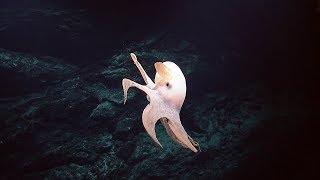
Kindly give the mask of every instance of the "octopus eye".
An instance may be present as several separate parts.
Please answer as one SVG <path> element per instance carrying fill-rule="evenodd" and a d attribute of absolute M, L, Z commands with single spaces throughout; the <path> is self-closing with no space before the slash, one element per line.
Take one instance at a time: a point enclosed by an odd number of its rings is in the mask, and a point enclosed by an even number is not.
<path fill-rule="evenodd" d="M 167 88 L 171 88 L 172 87 L 170 83 L 168 81 L 166 84 Z"/>

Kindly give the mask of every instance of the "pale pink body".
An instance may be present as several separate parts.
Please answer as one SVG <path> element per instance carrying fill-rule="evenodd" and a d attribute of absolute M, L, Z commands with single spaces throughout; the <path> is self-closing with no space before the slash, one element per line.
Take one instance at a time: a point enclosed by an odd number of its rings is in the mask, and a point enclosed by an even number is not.
<path fill-rule="evenodd" d="M 142 117 L 142 121 L 145 128 L 147 132 L 156 143 L 162 147 L 156 136 L 155 129 L 155 125 L 158 120 L 160 120 L 166 129 L 167 132 L 173 140 L 182 145 L 183 147 L 191 149 L 193 152 L 197 152 L 195 146 L 199 146 L 186 132 L 181 123 L 179 114 L 182 106 L 185 99 L 186 93 L 186 81 L 184 76 L 181 70 L 175 63 L 167 61 L 162 63 L 160 62 L 155 63 L 155 67 L 157 72 L 155 76 L 155 83 L 151 80 L 137 60 L 136 56 L 131 52 L 131 56 L 135 64 L 138 68 L 143 78 L 147 85 L 142 85 L 128 79 L 123 79 L 122 83 L 124 92 L 124 103 L 126 102 L 127 96 L 127 92 L 130 87 L 135 87 L 145 92 L 150 102 L 146 107 L 143 112 Z"/>

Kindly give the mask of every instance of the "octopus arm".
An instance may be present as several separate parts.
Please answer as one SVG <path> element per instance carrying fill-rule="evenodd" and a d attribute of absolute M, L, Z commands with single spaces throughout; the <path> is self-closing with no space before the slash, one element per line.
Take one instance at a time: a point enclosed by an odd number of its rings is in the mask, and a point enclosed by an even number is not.
<path fill-rule="evenodd" d="M 150 96 L 151 95 L 153 90 L 149 88 L 148 87 L 135 82 L 129 79 L 124 78 L 122 81 L 122 83 L 124 94 L 124 104 L 126 103 L 127 97 L 127 93 L 129 89 L 129 88 L 134 87 L 135 87 L 143 91 L 148 95 Z"/>
<path fill-rule="evenodd" d="M 170 130 L 169 136 L 171 133 L 172 135 L 170 136 L 175 138 L 173 139 L 184 147 L 186 147 L 190 149 L 194 152 L 195 152 L 199 151 L 193 146 L 196 145 L 196 144 L 191 141 L 190 142 L 189 136 L 183 127 L 180 120 L 179 114 L 175 114 L 177 115 L 170 115 L 167 117 L 168 121 L 167 120 L 167 125 Z"/>
<path fill-rule="evenodd" d="M 160 119 L 161 116 L 159 112 L 156 107 L 154 107 L 151 103 L 147 105 L 143 112 L 142 117 L 142 121 L 145 128 L 150 137 L 160 146 L 162 147 L 161 143 L 158 140 L 156 136 L 155 127 L 156 122 Z"/>
<path fill-rule="evenodd" d="M 141 74 L 144 80 L 148 87 L 152 89 L 155 85 L 153 81 L 151 79 L 147 74 L 144 69 L 141 65 L 137 59 L 136 55 L 133 53 L 130 54 L 132 59 L 134 63 L 137 67 Z"/>
<path fill-rule="evenodd" d="M 181 145 L 185 148 L 189 148 L 181 142 L 176 136 L 170 128 L 168 123 L 168 119 L 166 118 L 161 118 L 160 120 L 163 125 L 165 128 L 167 133 L 171 138 L 172 139 L 177 143 Z"/>

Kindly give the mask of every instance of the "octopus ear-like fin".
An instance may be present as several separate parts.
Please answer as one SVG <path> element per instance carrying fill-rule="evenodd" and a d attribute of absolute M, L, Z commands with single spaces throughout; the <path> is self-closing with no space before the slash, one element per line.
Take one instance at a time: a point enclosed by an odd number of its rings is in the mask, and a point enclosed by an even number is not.
<path fill-rule="evenodd" d="M 156 136 L 155 127 L 156 122 L 160 119 L 160 118 L 156 109 L 151 106 L 153 105 L 150 104 L 148 105 L 147 105 L 143 112 L 142 117 L 142 121 L 145 128 L 150 137 L 161 147 L 163 147 L 162 146 L 158 140 Z"/>
<path fill-rule="evenodd" d="M 172 118 L 168 118 L 168 125 L 171 130 L 171 131 L 174 135 L 174 136 L 177 140 L 175 141 L 179 143 L 184 147 L 186 147 L 190 149 L 194 152 L 195 152 L 199 151 L 193 146 L 196 145 L 196 144 L 191 141 L 190 141 L 189 137 L 190 137 L 186 132 L 182 125 L 180 120 L 179 117 L 170 117 Z"/>
<path fill-rule="evenodd" d="M 154 65 L 157 72 L 161 78 L 161 79 L 165 81 L 170 81 L 168 80 L 172 79 L 172 74 L 170 70 L 166 65 L 161 62 L 156 62 Z"/>

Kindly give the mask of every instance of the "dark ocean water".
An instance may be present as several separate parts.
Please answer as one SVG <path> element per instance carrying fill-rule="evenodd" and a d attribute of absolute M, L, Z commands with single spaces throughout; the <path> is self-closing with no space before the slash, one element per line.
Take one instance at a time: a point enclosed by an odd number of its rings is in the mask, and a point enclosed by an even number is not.
<path fill-rule="evenodd" d="M 0 5 L 0 179 L 197 179 L 310 179 L 316 175 L 316 139 L 315 122 L 319 117 L 316 113 L 318 95 L 317 86 L 317 55 L 319 6 L 316 2 L 283 0 L 255 1 L 218 0 L 212 1 L 144 1 L 102 1 L 44 0 L 16 1 L 2 0 Z M 173 61 L 180 67 L 187 80 L 187 95 L 180 114 L 182 124 L 190 136 L 200 144 L 201 152 L 195 153 L 171 141 L 161 123 L 157 123 L 157 136 L 164 148 L 158 147 L 147 134 L 141 122 L 142 111 L 148 103 L 144 94 L 137 90 L 130 89 L 127 105 L 123 105 L 122 78 L 128 78 L 143 84 L 143 80 L 130 58 L 131 51 L 136 54 L 140 62 L 153 80 L 155 71 L 153 64 L 157 61 Z"/>

